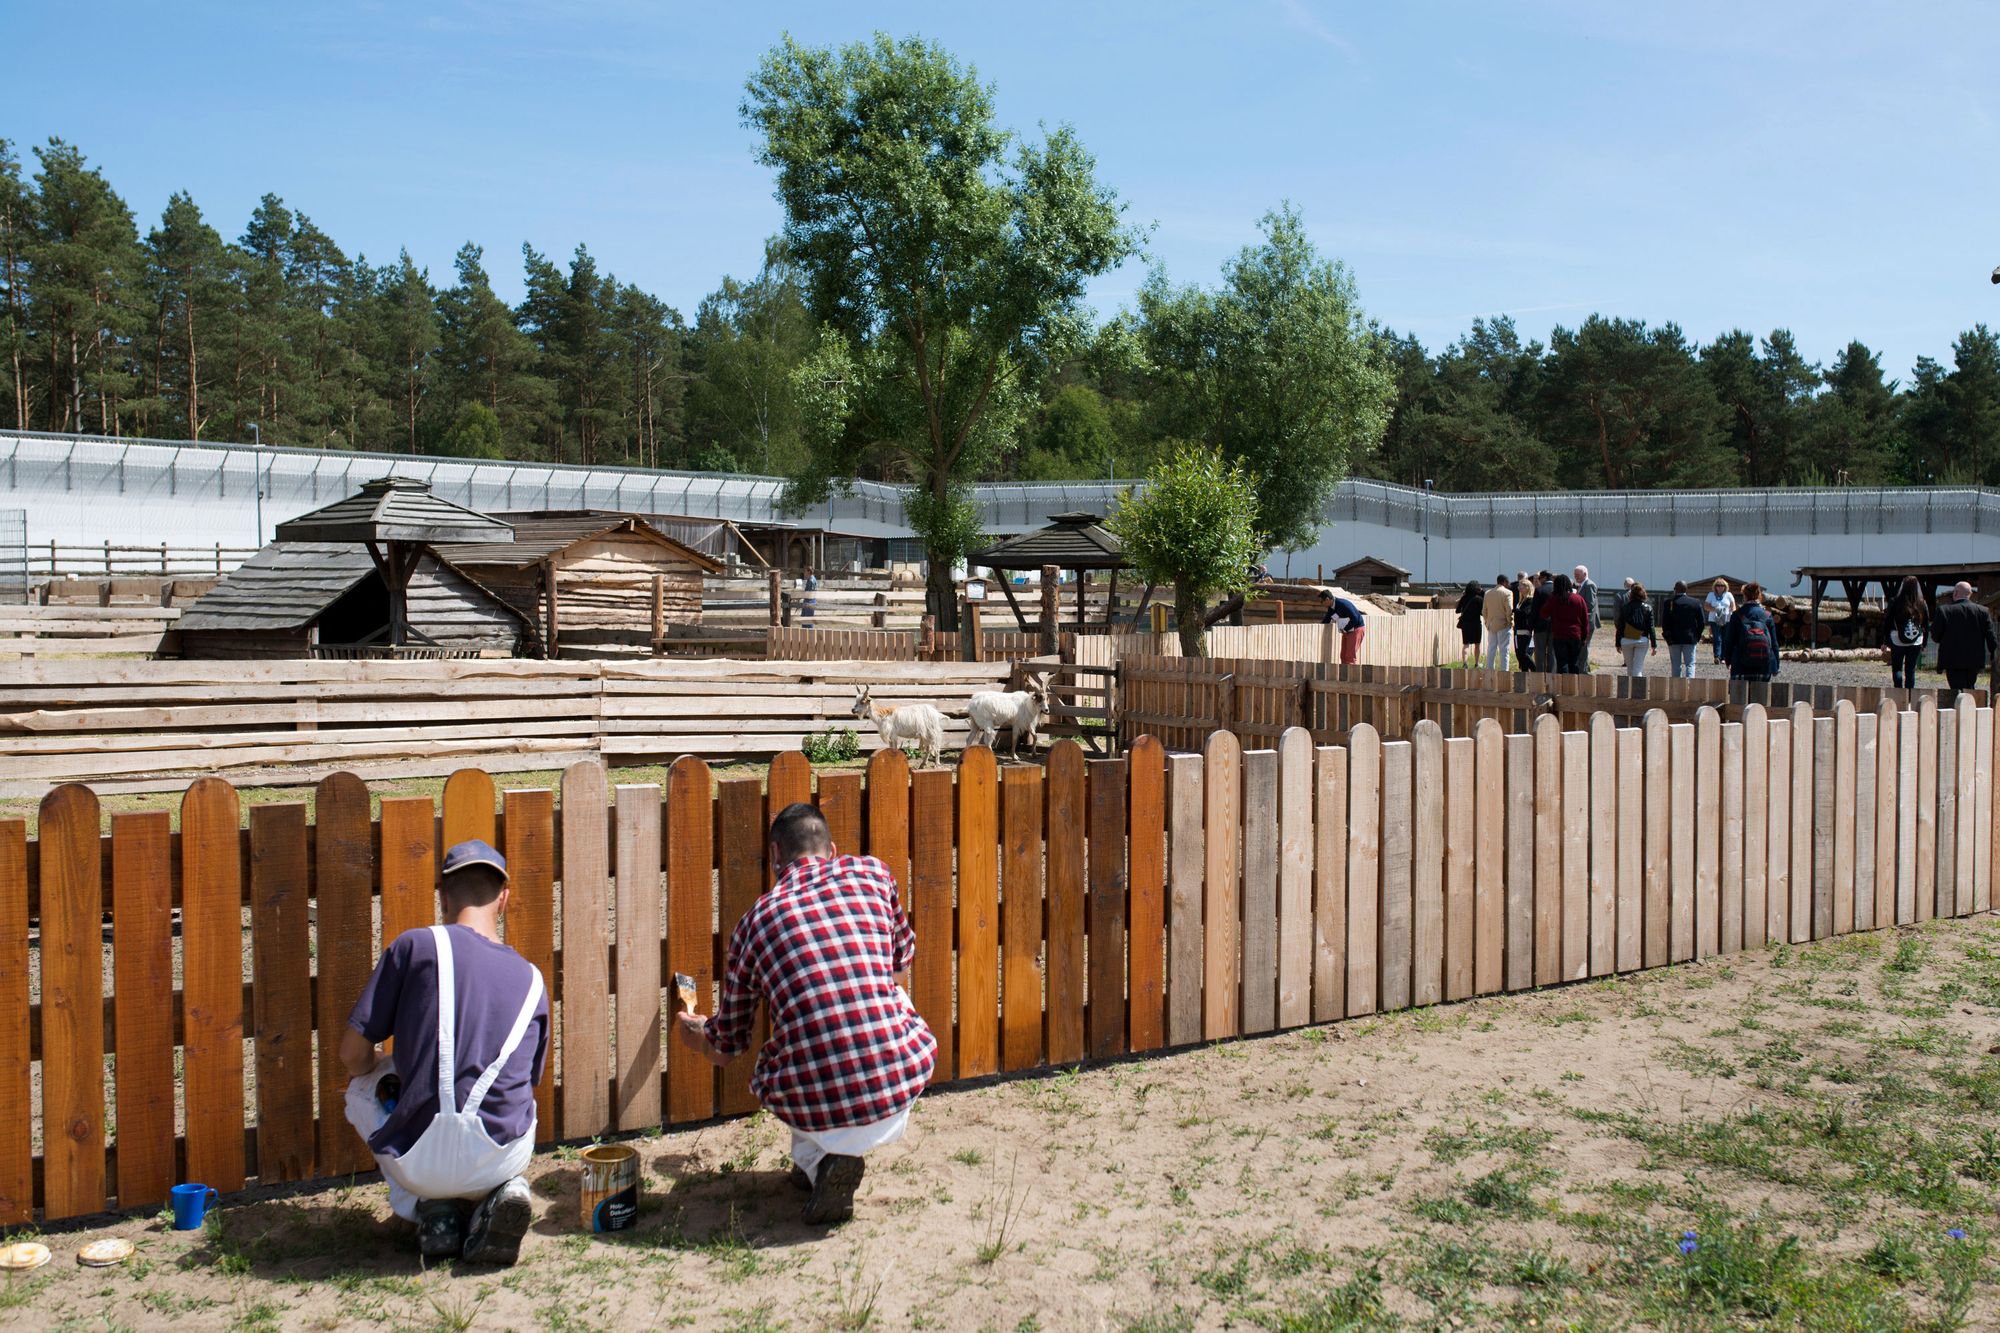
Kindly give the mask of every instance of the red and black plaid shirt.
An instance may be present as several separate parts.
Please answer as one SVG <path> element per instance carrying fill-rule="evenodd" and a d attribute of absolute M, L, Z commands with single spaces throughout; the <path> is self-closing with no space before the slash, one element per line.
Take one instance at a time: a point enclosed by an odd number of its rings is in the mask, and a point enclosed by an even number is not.
<path fill-rule="evenodd" d="M 771 1033 L 756 1062 L 750 1087 L 761 1103 L 787 1124 L 809 1132 L 867 1125 L 894 1115 L 911 1105 L 930 1080 L 936 1056 L 936 1040 L 895 979 L 913 962 L 915 937 L 886 864 L 872 857 L 801 857 L 743 917 L 731 936 L 718 1011 L 706 1026 L 710 1042 L 730 1056 L 747 1050 L 758 999 L 770 1005 Z"/>

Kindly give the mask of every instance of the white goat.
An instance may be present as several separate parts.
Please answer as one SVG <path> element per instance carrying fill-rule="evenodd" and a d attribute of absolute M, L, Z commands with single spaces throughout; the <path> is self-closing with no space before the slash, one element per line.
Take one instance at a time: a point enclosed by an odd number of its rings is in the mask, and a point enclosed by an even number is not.
<path fill-rule="evenodd" d="M 1048 709 L 1048 696 L 1046 683 L 1037 683 L 1024 692 L 979 692 L 971 697 L 968 713 L 971 730 L 967 746 L 992 745 L 1002 727 L 1010 729 L 1010 756 L 1018 759 L 1020 742 L 1025 737 L 1032 756 L 1038 725 Z"/>
<path fill-rule="evenodd" d="M 939 710 L 928 704 L 874 705 L 868 685 L 859 688 L 852 710 L 854 718 L 873 720 L 883 745 L 900 749 L 913 744 L 919 749 L 919 765 L 934 765 L 938 763 L 944 741 L 945 718 Z"/>

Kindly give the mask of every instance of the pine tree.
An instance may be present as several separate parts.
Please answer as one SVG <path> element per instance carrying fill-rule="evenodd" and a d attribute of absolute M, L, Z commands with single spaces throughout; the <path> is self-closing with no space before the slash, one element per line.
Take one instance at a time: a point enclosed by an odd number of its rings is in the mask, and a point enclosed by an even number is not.
<path fill-rule="evenodd" d="M 222 324 L 231 293 L 227 256 L 221 238 L 185 192 L 172 195 L 159 224 L 147 237 L 148 268 L 158 315 L 154 330 L 152 397 L 161 403 L 177 405 L 174 418 L 190 440 L 199 439 L 215 404 L 203 405 L 204 386 L 217 377 L 213 354 L 224 340 Z"/>
<path fill-rule="evenodd" d="M 81 152 L 57 138 L 35 150 L 40 167 L 35 180 L 35 226 L 26 261 L 32 277 L 28 355 L 40 361 L 44 375 L 44 427 L 51 430 L 117 433 L 121 403 L 136 383 L 131 364 L 131 340 L 142 319 L 135 300 L 144 261 L 132 212 L 99 172 L 87 166 Z"/>
<path fill-rule="evenodd" d="M 408 453 L 423 453 L 420 431 L 438 338 L 435 296 L 425 271 L 419 269 L 404 249 L 396 266 L 382 270 L 378 306 L 382 323 L 381 343 L 384 393 L 394 404 L 404 447 Z"/>
<path fill-rule="evenodd" d="M 7 140 L 0 138 L 0 375 L 4 375 L 5 400 L 0 409 L 19 431 L 29 429 L 29 387 L 27 377 L 29 271 L 27 255 L 33 239 L 33 197 L 22 177 L 20 161 Z"/>

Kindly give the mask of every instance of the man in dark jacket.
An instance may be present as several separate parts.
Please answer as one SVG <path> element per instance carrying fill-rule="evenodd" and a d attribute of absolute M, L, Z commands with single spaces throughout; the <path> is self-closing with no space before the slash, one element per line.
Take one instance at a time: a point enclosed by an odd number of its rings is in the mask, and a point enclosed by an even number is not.
<path fill-rule="evenodd" d="M 1690 594 L 1685 581 L 1677 581 L 1663 617 L 1661 628 L 1670 656 L 1670 677 L 1693 679 L 1696 654 L 1705 626 L 1705 609 L 1701 601 Z"/>
<path fill-rule="evenodd" d="M 1548 604 L 1554 593 L 1554 576 L 1548 569 L 1539 572 L 1537 587 L 1532 600 L 1532 612 L 1535 636 L 1535 669 L 1544 672 L 1555 671 L 1553 627 L 1549 615 Z"/>
<path fill-rule="evenodd" d="M 1938 661 L 1951 691 L 1955 692 L 1975 687 L 1979 673 L 1987 667 L 2000 647 L 1993 619 L 1987 608 L 1972 600 L 1972 586 L 1962 580 L 1953 587 L 1950 601 L 1939 605 L 1933 615 L 1931 635 L 1937 645 Z"/>

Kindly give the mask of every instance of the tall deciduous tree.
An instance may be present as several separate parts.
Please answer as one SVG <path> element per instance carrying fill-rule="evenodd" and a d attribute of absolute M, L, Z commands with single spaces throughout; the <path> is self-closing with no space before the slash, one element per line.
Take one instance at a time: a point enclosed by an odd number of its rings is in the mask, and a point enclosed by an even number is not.
<path fill-rule="evenodd" d="M 781 240 L 767 244 L 764 262 L 757 275 L 746 283 L 725 276 L 718 290 L 702 301 L 687 347 L 689 443 L 707 463 L 727 462 L 729 469 L 791 473 L 803 465 L 798 407 L 790 385 L 793 371 L 815 343 L 814 328 L 797 272 Z"/>
<path fill-rule="evenodd" d="M 1039 145 L 1017 144 L 994 124 L 992 90 L 941 48 L 916 40 L 881 36 L 836 50 L 805 48 L 788 38 L 768 54 L 748 84 L 741 115 L 763 137 L 758 160 L 776 171 L 788 246 L 806 279 L 809 307 L 825 333 L 798 373 L 809 450 L 787 491 L 794 504 L 813 503 L 868 469 L 914 486 L 905 514 L 925 546 L 929 567 L 927 602 L 942 628 L 957 624 L 951 568 L 978 537 L 978 520 L 963 490 L 1007 437 L 1027 399 L 1023 382 L 1074 342 L 1085 281 L 1120 264 L 1138 246 L 1112 191 L 1097 182 L 1094 161 L 1068 126 L 1055 129 Z"/>
<path fill-rule="evenodd" d="M 1155 270 L 1139 297 L 1148 354 L 1155 370 L 1170 434 L 1209 441 L 1257 477 L 1259 527 L 1275 545 L 1295 550 L 1314 541 L 1324 505 L 1353 460 L 1371 453 L 1382 436 L 1394 390 L 1393 374 L 1377 337 L 1365 322 L 1352 279 L 1340 263 L 1319 256 L 1298 213 L 1288 205 L 1263 217 L 1263 242 L 1244 248 L 1226 268 L 1220 290 L 1172 287 L 1163 271 Z"/>
<path fill-rule="evenodd" d="M 1172 447 L 1152 471 L 1143 490 L 1127 492 L 1110 515 L 1109 528 L 1119 536 L 1125 558 L 1149 583 L 1173 586 L 1179 638 L 1184 656 L 1205 656 L 1208 601 L 1217 597 L 1246 591 L 1251 585 L 1251 570 L 1267 546 L 1256 525 L 1260 506 L 1256 479 L 1212 447 L 1186 443 Z"/>

